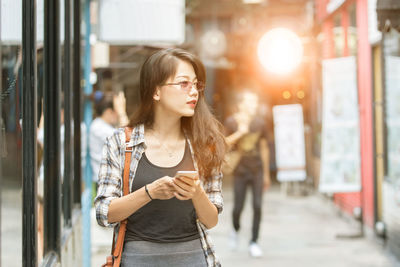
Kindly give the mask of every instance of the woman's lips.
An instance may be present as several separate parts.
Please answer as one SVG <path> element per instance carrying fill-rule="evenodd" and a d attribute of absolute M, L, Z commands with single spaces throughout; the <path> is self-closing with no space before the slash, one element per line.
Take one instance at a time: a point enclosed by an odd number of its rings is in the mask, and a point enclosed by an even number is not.
<path fill-rule="evenodd" d="M 196 106 L 197 101 L 196 100 L 192 100 L 192 101 L 187 102 L 188 105 L 193 108 Z"/>

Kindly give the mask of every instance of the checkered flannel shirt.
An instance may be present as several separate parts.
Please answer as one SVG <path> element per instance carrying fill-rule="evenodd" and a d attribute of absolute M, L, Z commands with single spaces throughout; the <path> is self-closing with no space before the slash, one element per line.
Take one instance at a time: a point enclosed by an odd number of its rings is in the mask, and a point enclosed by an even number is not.
<path fill-rule="evenodd" d="M 123 170 L 126 148 L 133 148 L 129 177 L 129 190 L 131 193 L 132 185 L 139 162 L 146 147 L 144 136 L 144 125 L 138 125 L 133 130 L 129 143 L 125 143 L 125 133 L 123 128 L 118 129 L 113 135 L 107 138 L 103 148 L 101 164 L 100 165 L 98 181 L 98 192 L 94 202 L 96 210 L 96 218 L 99 225 L 107 227 L 114 227 L 114 237 L 116 241 L 119 228 L 119 223 L 108 223 L 108 209 L 111 201 L 122 196 Z M 220 214 L 223 208 L 223 199 L 221 190 L 222 182 L 222 173 L 216 171 L 210 180 L 201 179 L 201 183 L 209 199 L 217 208 Z M 197 219 L 197 226 L 200 236 L 202 247 L 207 261 L 208 267 L 217 267 L 221 265 L 216 257 L 214 247 L 206 226 Z M 193 153 L 193 149 L 189 139 L 187 137 L 194 165 L 196 170 L 198 169 Z"/>

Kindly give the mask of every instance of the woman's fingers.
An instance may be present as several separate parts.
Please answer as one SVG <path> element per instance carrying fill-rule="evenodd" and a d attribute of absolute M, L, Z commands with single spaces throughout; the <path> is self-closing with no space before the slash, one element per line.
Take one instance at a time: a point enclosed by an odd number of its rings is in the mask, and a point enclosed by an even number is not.
<path fill-rule="evenodd" d="M 155 199 L 169 199 L 175 196 L 178 200 L 188 200 L 194 197 L 197 190 L 197 186 L 199 185 L 199 179 L 195 180 L 191 178 L 185 177 L 179 177 L 174 178 L 165 176 L 165 177 L 161 178 L 154 183 L 154 188 L 151 193 L 154 194 Z"/>
<path fill-rule="evenodd" d="M 181 188 L 187 191 L 189 191 L 191 189 L 192 185 L 187 183 L 186 182 L 181 180 L 180 178 L 176 178 L 173 183 L 176 185 L 177 185 Z"/>
<path fill-rule="evenodd" d="M 191 185 L 195 185 L 195 182 L 199 180 L 200 179 L 194 179 L 189 177 L 181 176 L 176 179 L 178 179 L 187 184 L 193 186 Z"/>
<path fill-rule="evenodd" d="M 183 196 L 176 192 L 174 192 L 174 195 L 177 199 L 182 200 L 189 200 L 190 198 L 191 197 L 187 197 Z"/>
<path fill-rule="evenodd" d="M 186 188 L 183 188 L 176 184 L 174 184 L 175 191 L 184 196 L 188 195 L 190 192 L 191 191 L 184 189 Z"/>

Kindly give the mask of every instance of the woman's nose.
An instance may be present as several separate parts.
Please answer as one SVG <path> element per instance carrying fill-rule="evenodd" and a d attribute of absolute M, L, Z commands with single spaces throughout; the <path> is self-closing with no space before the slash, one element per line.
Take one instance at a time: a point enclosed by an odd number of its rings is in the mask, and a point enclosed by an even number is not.
<path fill-rule="evenodd" d="M 189 92 L 189 94 L 190 96 L 195 95 L 197 96 L 198 94 L 198 92 L 195 86 L 192 84 L 191 88 Z"/>

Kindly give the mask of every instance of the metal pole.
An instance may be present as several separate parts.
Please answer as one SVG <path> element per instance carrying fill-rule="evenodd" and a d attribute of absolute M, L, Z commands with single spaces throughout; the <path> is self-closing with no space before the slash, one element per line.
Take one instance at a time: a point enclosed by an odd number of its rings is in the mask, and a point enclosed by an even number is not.
<path fill-rule="evenodd" d="M 59 11 L 60 7 L 59 0 L 44 0 L 44 25 L 45 29 L 44 44 L 44 254 L 55 254 L 60 260 L 61 220 L 61 194 L 60 159 L 60 34 Z"/>
<path fill-rule="evenodd" d="M 90 212 L 91 206 L 92 179 L 90 161 L 90 154 L 88 148 L 88 142 L 86 142 L 87 146 L 86 151 L 87 151 L 86 155 L 85 178 L 84 176 L 85 185 L 82 200 L 83 224 L 84 241 L 83 248 L 83 266 L 87 267 L 91 266 L 91 232 L 90 228 L 91 224 Z M 92 92 L 92 86 L 90 82 L 91 64 L 91 53 L 90 36 L 91 32 L 90 13 L 90 0 L 85 0 L 84 19 L 86 28 L 85 33 L 85 50 L 84 65 L 85 95 L 90 95 Z M 91 103 L 86 96 L 84 104 L 84 119 L 87 131 L 86 137 L 88 141 L 90 123 L 92 120 L 92 108 Z"/>
<path fill-rule="evenodd" d="M 73 0 L 73 115 L 74 125 L 73 136 L 79 138 L 74 138 L 74 159 L 73 166 L 74 170 L 73 191 L 73 204 L 80 206 L 82 189 L 81 188 L 81 139 L 80 140 L 81 132 L 80 126 L 81 118 L 81 68 L 81 33 L 80 28 L 81 24 L 81 11 L 80 0 Z"/>
<path fill-rule="evenodd" d="M 37 181 L 36 177 L 37 169 L 37 111 L 36 68 L 36 0 L 24 0 L 22 8 L 23 19 L 22 34 L 22 86 L 23 90 L 22 99 L 22 157 L 23 197 L 23 214 L 22 218 L 23 232 L 22 234 L 23 238 L 23 266 L 37 266 Z"/>
<path fill-rule="evenodd" d="M 64 150 L 64 178 L 62 187 L 63 193 L 63 203 L 64 225 L 71 227 L 71 220 L 72 198 L 71 192 L 73 187 L 72 170 L 72 131 L 71 123 L 72 121 L 72 103 L 71 74 L 71 0 L 65 0 L 65 16 L 64 25 L 65 29 L 64 52 L 64 78 L 63 82 L 64 100 L 64 123 L 65 127 Z"/>
<path fill-rule="evenodd" d="M 1 225 L 2 219 L 1 215 L 2 205 L 1 201 L 2 197 L 2 187 L 3 189 L 2 182 L 2 154 L 3 148 L 2 146 L 4 142 L 3 143 L 3 138 L 2 134 L 3 130 L 2 108 L 2 100 L 0 95 L 0 233 L 2 228 Z M 0 239 L 0 256 L 1 254 L 2 250 L 1 241 L 1 237 Z M 2 46 L 0 42 L 0 55 L 2 55 Z M 2 71 L 0 71 L 0 81 L 2 81 Z M 0 92 L 2 92 L 2 82 L 0 82 Z M 2 36 L 1 33 L 1 19 L 0 22 L 0 37 Z M 1 4 L 0 6 L 0 15 L 1 13 Z M 0 60 L 0 64 L 2 65 L 1 58 Z M 1 267 L 1 258 L 0 260 L 0 267 Z M 0 69 L 2 70 L 1 66 Z"/>

